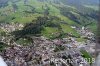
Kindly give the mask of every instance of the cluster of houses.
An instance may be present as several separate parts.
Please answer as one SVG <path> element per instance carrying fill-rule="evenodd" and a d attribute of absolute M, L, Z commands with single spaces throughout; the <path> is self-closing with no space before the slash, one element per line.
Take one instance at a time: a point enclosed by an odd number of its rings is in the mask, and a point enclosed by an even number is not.
<path fill-rule="evenodd" d="M 55 39 L 57 40 L 50 40 L 43 37 L 37 37 L 39 38 L 34 38 L 34 42 L 33 45 L 27 46 L 21 46 L 17 45 L 12 47 L 7 48 L 2 55 L 4 58 L 6 63 L 11 66 L 17 65 L 20 66 L 34 66 L 32 65 L 37 66 L 52 66 L 50 65 L 59 66 L 66 66 L 70 65 L 77 66 L 83 65 L 84 66 L 89 66 L 88 62 L 82 62 L 84 61 L 82 55 L 81 57 L 81 53 L 80 53 L 78 48 L 76 47 L 72 48 L 74 47 L 70 47 L 74 45 L 75 44 L 63 44 L 63 40 Z M 58 44 L 63 45 L 67 48 L 63 51 L 54 52 L 55 47 L 58 45 L 60 45 Z M 86 48 L 86 46 L 81 46 L 84 47 Z M 70 63 L 67 62 L 70 61 Z M 77 63 L 76 61 L 77 59 Z"/>
<path fill-rule="evenodd" d="M 11 41 L 12 36 L 3 36 L 0 41 L 2 42 L 6 42 L 8 45 L 13 44 L 12 46 L 5 49 L 6 50 L 2 52 L 1 55 L 5 60 L 5 62 L 6 62 L 8 66 L 90 66 L 88 62 L 83 60 L 85 59 L 80 55 L 82 55 L 80 51 L 80 49 L 83 49 L 87 51 L 92 54 L 96 51 L 94 49 L 95 45 L 95 42 L 94 42 L 90 40 L 85 41 L 81 42 L 78 42 L 75 37 L 69 37 L 61 39 L 57 39 L 51 40 L 42 36 L 40 37 L 32 37 L 33 41 L 33 43 L 27 46 L 24 46 L 20 45 L 13 41 L 12 43 Z M 10 32 L 15 31 L 17 29 L 22 29 L 23 25 L 21 24 L 0 24 L 0 28 L 9 33 Z M 93 38 L 94 36 L 94 34 L 83 27 L 82 28 L 77 30 L 81 35 L 86 37 Z M 54 51 L 57 46 L 64 46 L 65 48 L 66 49 L 56 52 L 54 52 Z M 71 27 L 75 29 L 77 28 L 75 27 Z"/>
<path fill-rule="evenodd" d="M 11 32 L 17 30 L 17 29 L 20 30 L 24 27 L 22 24 L 16 23 L 17 24 L 13 23 L 9 24 L 5 23 L 1 23 L 0 26 L 0 28 L 6 32 Z"/>

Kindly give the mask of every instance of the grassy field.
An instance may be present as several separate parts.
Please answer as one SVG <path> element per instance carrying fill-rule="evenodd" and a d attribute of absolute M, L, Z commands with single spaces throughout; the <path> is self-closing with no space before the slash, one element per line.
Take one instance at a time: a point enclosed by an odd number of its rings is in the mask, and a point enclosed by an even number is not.
<path fill-rule="evenodd" d="M 26 46 L 31 44 L 31 41 L 30 41 L 26 39 L 21 38 L 15 42 L 20 45 Z"/>
<path fill-rule="evenodd" d="M 56 33 L 60 32 L 59 31 L 58 28 L 46 27 L 45 28 L 42 32 L 42 34 L 46 37 L 51 38 L 55 37 Z"/>
<path fill-rule="evenodd" d="M 71 27 L 71 26 L 63 24 L 61 24 L 62 29 L 64 33 L 70 33 L 75 36 L 77 37 L 81 35 L 79 34 L 78 34 L 76 30 L 72 28 Z"/>
<path fill-rule="evenodd" d="M 86 39 L 82 38 L 76 38 L 76 41 L 81 42 L 86 41 Z"/>

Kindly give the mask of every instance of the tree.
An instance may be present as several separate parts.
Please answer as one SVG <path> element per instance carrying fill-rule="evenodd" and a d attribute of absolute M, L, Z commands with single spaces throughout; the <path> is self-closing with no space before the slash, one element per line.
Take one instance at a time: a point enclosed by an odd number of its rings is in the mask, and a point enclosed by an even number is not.
<path fill-rule="evenodd" d="M 13 8 L 13 10 L 15 13 L 18 8 L 16 4 L 14 4 L 16 3 L 12 4 Z"/>
<path fill-rule="evenodd" d="M 47 22 L 47 18 L 45 17 L 38 17 L 36 21 L 34 22 L 36 23 L 30 23 L 26 24 L 24 28 L 22 30 L 18 30 L 11 33 L 11 34 L 15 36 L 16 40 L 18 40 L 18 39 L 23 37 L 27 35 L 33 34 L 34 35 L 40 34 L 43 29 L 44 26 Z"/>

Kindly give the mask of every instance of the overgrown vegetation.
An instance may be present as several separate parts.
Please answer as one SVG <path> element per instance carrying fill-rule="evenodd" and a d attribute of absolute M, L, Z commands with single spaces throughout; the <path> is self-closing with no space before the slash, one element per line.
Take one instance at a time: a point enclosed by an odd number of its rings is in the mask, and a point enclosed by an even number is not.
<path fill-rule="evenodd" d="M 65 47 L 61 45 L 57 45 L 54 50 L 54 52 L 62 51 L 65 50 Z"/>
<path fill-rule="evenodd" d="M 8 47 L 5 43 L 1 42 L 0 43 L 0 51 L 1 53 L 4 49 L 5 50 L 6 47 Z"/>
<path fill-rule="evenodd" d="M 94 60 L 90 54 L 85 50 L 81 50 L 79 51 L 83 54 L 82 55 L 87 62 L 91 64 L 95 61 Z"/>

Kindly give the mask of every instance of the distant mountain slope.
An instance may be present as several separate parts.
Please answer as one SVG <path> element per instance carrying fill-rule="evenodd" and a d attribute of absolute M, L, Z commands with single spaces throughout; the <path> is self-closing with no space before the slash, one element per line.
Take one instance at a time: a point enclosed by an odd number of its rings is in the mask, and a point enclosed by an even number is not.
<path fill-rule="evenodd" d="M 48 23 L 44 24 L 40 27 L 38 28 L 43 28 L 45 29 L 41 31 L 41 35 L 42 34 L 49 37 L 52 35 L 53 37 L 56 33 L 55 32 L 61 33 L 59 32 L 59 28 L 65 33 L 70 33 L 74 35 L 75 36 L 79 36 L 79 35 L 76 30 L 71 27 L 71 26 L 75 26 L 81 28 L 83 26 L 87 27 L 93 30 L 97 29 L 96 28 L 97 19 L 98 15 L 96 14 L 98 14 L 98 10 L 97 10 L 92 7 L 99 7 L 97 6 L 98 2 L 97 1 L 99 0 L 91 0 L 91 3 L 90 0 L 4 0 L 6 1 L 0 0 L 0 7 L 1 5 L 0 12 L 0 20 L 1 24 L 3 22 L 10 23 L 14 22 L 12 23 L 20 23 L 24 24 L 29 23 L 36 23 L 38 19 L 38 23 L 39 22 L 42 22 L 40 21 L 39 20 L 43 20 L 43 22 L 47 22 Z M 46 21 L 45 21 L 42 19 L 41 18 L 45 17 L 43 18 L 47 17 Z M 35 27 L 31 27 L 31 29 L 33 28 Z M 54 27 L 55 26 L 57 27 Z"/>
<path fill-rule="evenodd" d="M 3 7 L 8 5 L 8 0 L 0 0 L 0 7 Z"/>
<path fill-rule="evenodd" d="M 72 5 L 72 4 L 75 5 L 80 5 L 78 4 L 85 5 L 83 4 L 87 5 L 85 4 L 92 5 L 99 5 L 99 0 L 51 0 L 49 1 L 58 2 L 63 2 L 61 3 Z M 48 1 L 50 0 L 45 0 Z"/>

